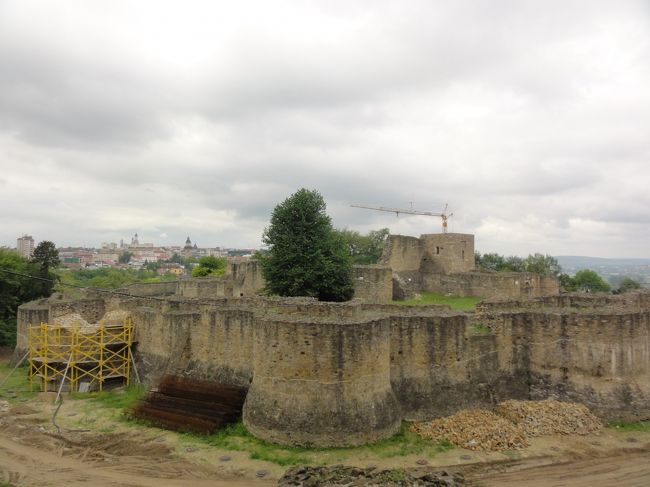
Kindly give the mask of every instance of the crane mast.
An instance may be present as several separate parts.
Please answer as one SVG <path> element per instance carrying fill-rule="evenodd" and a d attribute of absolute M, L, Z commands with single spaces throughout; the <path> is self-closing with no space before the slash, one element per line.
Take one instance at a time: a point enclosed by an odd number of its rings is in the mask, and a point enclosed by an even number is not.
<path fill-rule="evenodd" d="M 400 213 L 405 214 L 419 215 L 440 217 L 442 221 L 442 229 L 443 233 L 447 233 L 448 229 L 448 220 L 454 213 L 448 214 L 446 213 L 448 204 L 445 204 L 442 212 L 438 213 L 436 212 L 420 211 L 412 209 L 404 209 L 375 206 L 352 204 L 351 207 L 375 210 L 378 211 L 391 212 L 399 216 Z"/>

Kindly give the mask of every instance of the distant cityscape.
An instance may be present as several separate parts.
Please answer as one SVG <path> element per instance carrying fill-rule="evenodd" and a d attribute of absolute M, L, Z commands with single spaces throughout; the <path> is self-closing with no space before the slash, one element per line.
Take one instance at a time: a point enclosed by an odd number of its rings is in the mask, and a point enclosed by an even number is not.
<path fill-rule="evenodd" d="M 149 263 L 160 263 L 156 266 L 159 273 L 169 272 L 180 276 L 185 274 L 185 266 L 180 263 L 171 261 L 182 259 L 186 260 L 197 259 L 204 256 L 250 258 L 256 249 L 227 248 L 223 247 L 200 247 L 188 236 L 184 245 L 166 246 L 157 246 L 152 243 L 140 242 L 137 232 L 127 244 L 121 239 L 119 243 L 111 242 L 103 242 L 100 248 L 76 247 L 58 247 L 62 268 L 78 269 L 121 268 L 140 269 Z M 604 258 L 581 256 L 556 256 L 563 272 L 572 275 L 582 269 L 590 269 L 595 271 L 615 288 L 626 276 L 635 279 L 645 287 L 650 287 L 650 259 L 612 258 Z M 31 258 L 35 245 L 35 239 L 30 235 L 18 236 L 15 250 L 24 258 Z"/>
<path fill-rule="evenodd" d="M 119 243 L 111 242 L 103 242 L 100 248 L 76 247 L 58 247 L 58 252 L 62 267 L 72 269 L 128 268 L 133 269 L 142 269 L 146 264 L 155 263 L 160 263 L 156 266 L 159 273 L 169 272 L 180 276 L 185 274 L 185 267 L 179 262 L 172 261 L 197 259 L 204 256 L 249 258 L 256 249 L 227 248 L 223 247 L 203 248 L 192 242 L 189 235 L 183 245 L 169 246 L 157 246 L 152 243 L 140 242 L 136 232 L 128 244 L 121 239 Z M 30 235 L 24 235 L 17 238 L 16 250 L 21 256 L 30 259 L 36 246 L 34 238 Z"/>

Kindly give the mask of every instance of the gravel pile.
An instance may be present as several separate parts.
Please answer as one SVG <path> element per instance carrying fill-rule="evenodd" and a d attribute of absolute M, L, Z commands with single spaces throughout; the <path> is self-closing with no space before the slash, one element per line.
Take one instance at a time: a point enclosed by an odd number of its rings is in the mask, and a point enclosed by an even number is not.
<path fill-rule="evenodd" d="M 424 438 L 429 438 L 435 441 L 448 440 L 457 446 L 473 450 L 492 450 L 497 451 L 521 449 L 529 445 L 524 430 L 510 421 L 487 410 L 466 410 L 449 417 L 439 418 L 429 422 L 415 423 L 411 425 L 410 430 Z"/>
<path fill-rule="evenodd" d="M 584 405 L 553 400 L 535 401 L 523 401 L 509 400 L 499 404 L 495 411 L 499 415 L 511 421 L 521 428 L 530 437 L 559 434 L 571 434 L 586 435 L 601 430 L 603 426 L 600 420 Z"/>
<path fill-rule="evenodd" d="M 430 468 L 419 468 L 384 470 L 378 470 L 372 467 L 366 468 L 360 468 L 338 465 L 327 467 L 317 467 L 301 466 L 290 468 L 278 482 L 278 487 L 356 486 L 374 486 L 391 487 L 406 486 L 435 487 L 459 487 L 465 485 L 464 479 L 461 474 L 444 471 L 437 471 Z"/>
<path fill-rule="evenodd" d="M 522 401 L 510 400 L 498 404 L 494 412 L 483 410 L 466 410 L 445 418 L 439 418 L 429 422 L 415 423 L 410 426 L 411 431 L 423 437 L 437 441 L 448 440 L 457 446 L 473 450 L 487 450 L 498 451 L 520 449 L 528 446 L 528 438 L 545 435 L 568 434 L 586 435 L 601 430 L 603 426 L 599 419 L 584 405 L 551 400 L 537 401 Z"/>

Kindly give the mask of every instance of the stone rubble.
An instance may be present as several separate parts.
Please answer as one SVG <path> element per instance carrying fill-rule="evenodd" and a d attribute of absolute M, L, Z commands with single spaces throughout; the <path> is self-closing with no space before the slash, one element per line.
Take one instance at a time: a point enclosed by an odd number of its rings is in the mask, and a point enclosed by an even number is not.
<path fill-rule="evenodd" d="M 528 446 L 528 441 L 522 428 L 490 411 L 477 409 L 462 411 L 451 416 L 437 419 L 429 422 L 412 423 L 410 430 L 422 437 L 438 441 L 448 440 L 456 446 L 473 450 L 492 450 L 496 451 L 522 449 Z"/>
<path fill-rule="evenodd" d="M 386 487 L 410 486 L 423 487 L 459 487 L 465 485 L 463 475 L 443 470 L 435 470 L 431 468 L 418 468 L 379 470 L 373 467 L 361 468 L 338 465 L 326 467 L 299 466 L 288 469 L 278 483 L 278 487 L 322 487 L 326 486 L 337 487 L 377 486 Z"/>
<path fill-rule="evenodd" d="M 560 434 L 574 434 L 585 435 L 599 431 L 603 426 L 599 419 L 591 413 L 587 407 L 579 404 L 551 400 L 537 401 L 522 401 L 510 400 L 498 404 L 494 412 L 483 410 L 466 410 L 445 418 L 439 418 L 429 422 L 412 423 L 410 430 L 422 437 L 438 441 L 448 440 L 458 447 L 481 451 L 499 451 L 520 449 L 528 446 L 528 438 L 538 436 Z"/>
<path fill-rule="evenodd" d="M 574 434 L 585 435 L 599 431 L 604 427 L 601 422 L 585 405 L 554 400 L 532 401 L 525 401 L 509 400 L 498 404 L 495 413 L 511 421 L 523 429 L 526 434 L 530 437 L 559 434 L 564 435 Z"/>

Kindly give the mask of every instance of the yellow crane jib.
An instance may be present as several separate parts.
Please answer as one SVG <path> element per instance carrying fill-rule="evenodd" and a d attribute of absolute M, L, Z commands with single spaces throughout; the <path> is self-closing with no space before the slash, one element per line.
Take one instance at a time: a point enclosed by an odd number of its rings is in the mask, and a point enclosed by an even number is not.
<path fill-rule="evenodd" d="M 448 220 L 454 213 L 447 213 L 448 204 L 445 204 L 442 212 L 438 212 L 420 211 L 412 209 L 406 209 L 392 208 L 380 206 L 370 206 L 366 205 L 352 204 L 351 207 L 375 210 L 378 211 L 391 212 L 399 216 L 400 213 L 405 214 L 440 217 L 442 221 L 442 227 L 443 233 L 447 233 L 448 229 Z"/>

